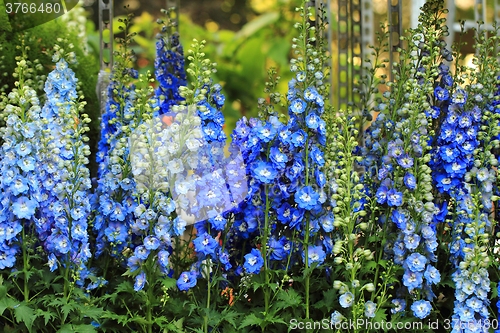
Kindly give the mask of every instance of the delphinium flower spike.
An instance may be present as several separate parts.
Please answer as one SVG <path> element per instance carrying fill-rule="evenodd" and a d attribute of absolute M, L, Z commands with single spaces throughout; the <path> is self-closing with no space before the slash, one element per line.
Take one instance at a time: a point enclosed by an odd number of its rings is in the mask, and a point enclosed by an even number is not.
<path fill-rule="evenodd" d="M 158 21 L 159 24 L 163 24 L 161 31 L 157 36 L 156 48 L 155 71 L 155 76 L 160 86 L 155 90 L 155 94 L 159 101 L 159 115 L 166 114 L 171 117 L 170 109 L 173 105 L 177 105 L 185 99 L 181 96 L 179 88 L 187 85 L 186 73 L 184 69 L 184 57 L 183 46 L 180 44 L 178 32 L 173 32 L 174 27 L 174 23 L 170 18 L 172 9 L 167 11 L 163 10 L 167 15 L 165 21 L 160 19 Z"/>
<path fill-rule="evenodd" d="M 322 208 L 327 199 L 324 191 L 325 179 L 322 169 L 325 162 L 322 151 L 326 141 L 325 122 L 320 118 L 325 109 L 323 61 L 324 51 L 313 47 L 312 43 L 318 31 L 307 22 L 307 17 L 313 14 L 303 7 L 297 9 L 301 17 L 302 22 L 295 24 L 300 36 L 294 39 L 293 47 L 298 57 L 291 60 L 291 70 L 295 77 L 290 81 L 286 103 L 289 113 L 289 121 L 285 125 L 276 115 L 272 108 L 261 100 L 259 104 L 262 111 L 261 119 L 243 119 L 239 121 L 233 134 L 233 141 L 241 150 L 243 158 L 247 164 L 248 192 L 245 202 L 240 207 L 242 214 L 237 214 L 232 230 L 237 238 L 250 240 L 252 247 L 260 246 L 260 260 L 256 253 L 256 248 L 242 250 L 249 253 L 243 266 L 247 272 L 257 273 L 261 271 L 267 283 L 270 281 L 269 268 L 278 267 L 288 270 L 294 263 L 301 262 L 307 267 L 322 264 L 326 258 L 325 245 L 318 235 L 323 233 L 321 223 L 327 214 Z M 269 309 L 271 290 L 264 288 L 266 313 Z M 306 282 L 306 317 L 309 317 L 309 297 L 308 282 Z M 273 100 L 281 101 L 281 95 L 273 92 Z"/>
<path fill-rule="evenodd" d="M 445 32 L 441 1 L 432 1 L 425 4 L 419 19 L 421 24 L 408 35 L 407 49 L 401 51 L 401 62 L 394 71 L 396 81 L 387 83 L 391 90 L 384 93 L 384 102 L 379 105 L 377 118 L 370 128 L 366 143 L 371 152 L 366 164 L 368 173 L 374 180 L 364 179 L 377 201 L 373 201 L 369 213 L 378 217 L 381 225 L 384 248 L 376 251 L 380 260 L 384 254 L 386 259 L 393 259 L 394 263 L 403 267 L 402 286 L 396 293 L 397 297 L 394 301 L 399 305 L 404 304 L 412 310 L 412 314 L 421 319 L 428 316 L 432 307 L 430 303 L 435 296 L 431 287 L 440 281 L 440 275 L 433 263 L 437 260 L 435 253 L 438 245 L 436 232 L 435 217 L 440 211 L 434 203 L 432 189 L 430 144 L 432 135 L 432 95 L 436 83 L 440 79 L 442 63 L 445 59 L 443 50 L 444 46 L 440 39 Z M 373 281 L 377 287 L 382 273 L 377 267 Z M 397 313 L 406 310 L 403 306 L 397 306 Z M 429 26 L 433 33 L 423 33 Z"/>
<path fill-rule="evenodd" d="M 499 102 L 495 97 L 498 88 L 492 78 L 485 75 L 485 71 L 493 73 L 500 69 L 500 64 L 497 59 L 488 55 L 490 50 L 496 43 L 495 38 L 491 40 L 486 38 L 486 33 L 478 33 L 476 45 L 478 52 L 473 61 L 478 65 L 477 70 L 470 73 L 472 79 L 471 83 L 463 88 L 456 86 L 456 92 L 451 95 L 452 112 L 448 113 L 447 120 L 454 115 L 457 121 L 446 124 L 446 130 L 452 130 L 454 139 L 462 136 L 467 139 L 457 143 L 459 154 L 468 143 L 474 146 L 465 159 L 473 163 L 467 163 L 459 184 L 453 187 L 450 193 L 455 202 L 455 214 L 451 226 L 452 241 L 450 245 L 450 256 L 455 268 L 452 278 L 456 286 L 452 331 L 458 333 L 466 332 L 472 328 L 479 332 L 488 332 L 487 324 L 490 319 L 489 306 L 490 278 L 488 270 L 491 260 L 488 251 L 489 238 L 494 226 L 492 223 L 493 201 L 499 198 L 492 195 L 498 159 L 493 150 L 499 147 L 498 136 L 500 132 L 499 122 L 500 116 Z M 454 168 L 445 168 L 448 173 L 452 173 Z M 468 323 L 466 327 L 456 323 Z M 474 135 L 470 137 L 471 129 Z M 454 175 L 446 175 L 450 178 Z"/>
<path fill-rule="evenodd" d="M 0 134 L 3 141 L 0 151 L 0 172 L 2 176 L 0 182 L 0 269 L 9 268 L 15 266 L 17 253 L 21 250 L 24 271 L 28 270 L 30 258 L 37 236 L 35 232 L 37 220 L 36 214 L 40 204 L 43 199 L 40 193 L 40 186 L 36 172 L 41 134 L 40 106 L 35 90 L 24 84 L 25 74 L 28 65 L 23 57 L 16 57 L 17 65 L 15 72 L 17 79 L 16 87 L 8 95 L 8 102 L 4 111 L 6 126 L 0 130 Z M 24 297 L 25 301 L 29 301 L 28 276 L 24 277 L 24 289 L 20 290 Z"/>
<path fill-rule="evenodd" d="M 90 148 L 86 143 L 89 138 L 84 133 L 89 130 L 87 125 L 90 121 L 89 117 L 82 111 L 86 103 L 78 100 L 77 95 L 77 79 L 65 60 L 61 56 L 56 65 L 55 69 L 50 73 L 46 84 L 47 102 L 42 110 L 45 124 L 44 132 L 48 133 L 42 140 L 49 149 L 42 163 L 48 168 L 41 168 L 52 172 L 43 172 L 39 175 L 44 193 L 52 201 L 44 201 L 43 210 L 41 216 L 50 228 L 50 233 L 45 242 L 45 248 L 50 254 L 51 270 L 60 262 L 65 272 L 65 293 L 68 293 L 68 279 L 72 278 L 78 285 L 82 286 L 88 274 L 86 263 L 91 256 L 87 228 L 91 208 L 90 199 L 91 182 L 89 170 L 86 166 L 89 162 Z M 71 269 L 72 277 L 68 276 Z M 52 170 L 57 164 L 57 170 Z"/>
<path fill-rule="evenodd" d="M 104 250 L 109 251 L 112 256 L 116 256 L 122 259 L 121 252 L 131 240 L 130 228 L 134 221 L 134 211 L 136 204 L 132 195 L 135 187 L 134 179 L 131 170 L 128 142 L 130 134 L 142 122 L 153 88 L 149 86 L 149 77 L 144 75 L 138 76 L 137 71 L 130 67 L 135 55 L 129 46 L 134 35 L 128 31 L 131 18 L 130 14 L 126 19 L 121 20 L 125 24 L 119 27 L 125 31 L 125 38 L 119 39 L 120 51 L 115 53 L 116 61 L 113 68 L 106 105 L 106 113 L 103 115 L 98 157 L 99 168 L 97 193 L 98 197 L 98 209 L 93 228 L 98 233 L 96 255 L 99 256 Z M 141 86 L 136 87 L 133 81 L 139 77 Z"/>

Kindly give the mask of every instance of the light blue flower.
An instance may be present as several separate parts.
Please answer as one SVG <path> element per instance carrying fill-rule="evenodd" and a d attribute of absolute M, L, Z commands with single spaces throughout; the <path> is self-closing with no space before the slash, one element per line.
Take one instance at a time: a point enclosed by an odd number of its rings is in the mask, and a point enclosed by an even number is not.
<path fill-rule="evenodd" d="M 429 315 L 432 308 L 431 303 L 425 300 L 420 300 L 415 302 L 414 302 L 411 306 L 414 316 L 419 318 L 422 319 L 426 318 Z"/>
<path fill-rule="evenodd" d="M 145 284 L 146 280 L 146 276 L 144 272 L 142 270 L 140 274 L 136 276 L 135 280 L 134 289 L 135 291 L 139 291 L 142 290 Z"/>
<path fill-rule="evenodd" d="M 339 299 L 340 304 L 343 308 L 347 308 L 351 306 L 353 306 L 352 305 L 354 301 L 354 296 L 351 292 L 347 292 L 342 295 L 341 295 Z"/>

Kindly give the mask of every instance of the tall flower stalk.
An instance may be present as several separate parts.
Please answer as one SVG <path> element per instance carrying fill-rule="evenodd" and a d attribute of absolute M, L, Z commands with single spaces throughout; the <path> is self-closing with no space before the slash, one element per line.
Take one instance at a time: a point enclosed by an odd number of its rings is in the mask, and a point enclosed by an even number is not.
<path fill-rule="evenodd" d="M 40 187 L 36 172 L 39 147 L 41 123 L 40 114 L 41 110 L 36 93 L 29 85 L 25 85 L 25 74 L 28 69 L 25 54 L 26 50 L 23 49 L 23 56 L 17 58 L 17 66 L 15 73 L 18 80 L 15 89 L 8 94 L 8 103 L 4 109 L 6 125 L 0 132 L 3 143 L 1 148 L 0 169 L 2 175 L 0 185 L 0 269 L 9 268 L 15 266 L 17 253 L 21 252 L 22 264 L 23 269 L 15 275 L 22 274 L 24 285 L 20 286 L 15 278 L 15 283 L 27 304 L 30 300 L 30 291 L 28 287 L 31 266 L 30 261 L 34 248 L 37 236 L 36 227 L 37 222 L 36 213 L 43 198 L 40 194 Z"/>
<path fill-rule="evenodd" d="M 47 101 L 42 111 L 44 122 L 44 136 L 41 141 L 45 149 L 41 164 L 47 172 L 40 172 L 39 178 L 44 195 L 54 201 L 44 203 L 41 215 L 43 222 L 42 230 L 48 233 L 44 245 L 49 253 L 49 263 L 51 270 L 57 269 L 58 261 L 62 263 L 61 268 L 64 272 L 65 283 L 64 288 L 64 296 L 67 300 L 70 295 L 70 285 L 74 283 L 82 286 L 88 274 L 86 263 L 91 256 L 88 240 L 87 226 L 91 208 L 90 199 L 91 184 L 89 171 L 86 166 L 89 162 L 90 148 L 86 143 L 89 139 L 85 134 L 89 129 L 88 125 L 90 118 L 82 112 L 86 103 L 78 100 L 77 93 L 77 81 L 73 72 L 64 59 L 59 59 L 54 70 L 49 75 L 45 87 L 47 95 Z M 60 57 L 56 54 L 55 61 Z"/>

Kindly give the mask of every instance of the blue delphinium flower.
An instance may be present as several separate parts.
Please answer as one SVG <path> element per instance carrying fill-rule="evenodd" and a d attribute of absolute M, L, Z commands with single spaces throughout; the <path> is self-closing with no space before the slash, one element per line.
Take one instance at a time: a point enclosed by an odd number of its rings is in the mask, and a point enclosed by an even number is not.
<path fill-rule="evenodd" d="M 416 180 L 414 175 L 410 173 L 406 173 L 404 178 L 404 182 L 407 187 L 411 190 L 415 189 L 416 185 Z"/>
<path fill-rule="evenodd" d="M 342 315 L 336 310 L 331 315 L 331 323 L 335 325 L 336 324 L 340 323 L 342 319 Z"/>
<path fill-rule="evenodd" d="M 406 261 L 406 265 L 407 263 L 409 269 L 413 272 L 419 272 L 423 271 L 425 267 L 427 262 L 427 258 L 422 255 L 418 253 L 412 253 L 411 255 L 407 257 Z"/>
<path fill-rule="evenodd" d="M 205 255 L 214 254 L 215 252 L 216 247 L 218 246 L 218 242 L 207 233 L 205 232 L 204 234 L 197 237 L 193 242 L 196 251 L 204 254 Z"/>
<path fill-rule="evenodd" d="M 177 281 L 177 285 L 180 291 L 185 291 L 195 286 L 197 281 L 197 273 L 194 271 L 190 271 L 188 272 L 184 272 L 182 273 Z"/>
<path fill-rule="evenodd" d="M 229 243 L 229 253 L 233 255 L 235 261 L 250 273 L 269 274 L 269 269 L 281 268 L 288 271 L 297 263 L 302 263 L 307 267 L 315 262 L 322 263 L 332 256 L 331 251 L 325 251 L 326 247 L 334 245 L 327 241 L 334 232 L 333 219 L 323 218 L 327 214 L 328 196 L 324 189 L 328 183 L 323 170 L 326 163 L 323 151 L 326 141 L 325 121 L 321 117 L 325 110 L 324 90 L 322 68 L 318 63 L 320 57 L 316 55 L 293 60 L 290 68 L 295 77 L 288 83 L 287 104 L 289 119 L 278 117 L 275 109 L 284 96 L 273 92 L 269 99 L 259 99 L 259 117 L 250 119 L 243 118 L 237 122 L 236 127 L 232 135 L 232 144 L 239 149 L 246 166 L 245 170 L 247 190 L 244 194 L 245 200 L 233 209 L 231 232 L 232 239 Z M 244 239 L 247 249 L 240 249 Z M 238 262 L 243 255 L 245 259 L 244 263 Z M 304 239 L 309 246 L 300 245 Z"/>
<path fill-rule="evenodd" d="M 318 246 L 311 246 L 309 247 L 308 256 L 309 262 L 308 260 L 309 265 L 316 262 L 319 264 L 323 263 L 326 257 L 326 254 L 324 250 L 322 245 Z M 303 259 L 305 263 L 305 252 L 303 252 Z"/>
<path fill-rule="evenodd" d="M 130 230 L 134 220 L 134 211 L 136 204 L 133 197 L 135 186 L 135 181 L 131 172 L 130 151 L 128 145 L 129 134 L 138 126 L 145 113 L 153 111 L 150 109 L 146 110 L 147 100 L 152 92 L 152 88 L 143 89 L 138 95 L 131 81 L 139 76 L 134 70 L 126 67 L 130 60 L 125 54 L 120 54 L 124 58 L 116 64 L 112 72 L 111 81 L 107 91 L 106 108 L 101 121 L 101 138 L 97 155 L 97 160 L 99 167 L 96 193 L 98 198 L 96 208 L 98 213 L 94 225 L 94 229 L 97 234 L 97 246 L 96 256 L 100 256 L 104 252 L 109 252 L 113 256 L 120 256 L 124 248 L 131 239 Z M 131 75 L 122 75 L 127 72 Z M 145 81 L 142 75 L 140 80 Z"/>
<path fill-rule="evenodd" d="M 140 274 L 136 276 L 134 287 L 134 290 L 137 291 L 142 290 L 144 286 L 146 281 L 146 276 L 144 272 L 142 270 Z"/>
<path fill-rule="evenodd" d="M 404 299 L 394 299 L 390 302 L 395 305 L 395 307 L 391 309 L 391 313 L 396 313 L 404 311 L 406 306 L 406 303 Z"/>
<path fill-rule="evenodd" d="M 435 88 L 434 93 L 436 97 L 439 101 L 445 101 L 449 99 L 449 91 L 446 89 L 439 86 Z"/>
<path fill-rule="evenodd" d="M 277 174 L 277 172 L 274 167 L 270 163 L 262 161 L 260 161 L 254 166 L 253 173 L 254 177 L 263 183 L 270 183 L 276 178 Z"/>
<path fill-rule="evenodd" d="M 251 252 L 245 255 L 245 262 L 243 266 L 246 269 L 247 273 L 252 273 L 254 274 L 259 273 L 264 263 L 262 256 L 260 251 L 256 249 L 252 249 Z"/>
<path fill-rule="evenodd" d="M 52 272 L 58 268 L 58 264 L 57 259 L 54 254 L 55 253 L 51 253 L 48 258 L 48 262 L 51 273 Z"/>
<path fill-rule="evenodd" d="M 426 318 L 429 315 L 432 308 L 431 303 L 425 300 L 415 301 L 411 306 L 411 308 L 415 317 L 422 319 Z"/>
<path fill-rule="evenodd" d="M 432 284 L 436 284 L 441 281 L 441 277 L 440 273 L 435 267 L 428 265 L 424 273 L 424 275 L 428 283 Z"/>
<path fill-rule="evenodd" d="M 398 192 L 396 189 L 392 189 L 387 192 L 387 203 L 391 206 L 398 206 L 402 205 L 403 199 L 403 194 L 402 192 Z"/>
<path fill-rule="evenodd" d="M 318 202 L 320 195 L 314 191 L 312 187 L 310 186 L 305 186 L 298 190 L 295 194 L 295 200 L 297 203 L 298 207 L 309 210 L 315 207 L 318 203 Z"/>
<path fill-rule="evenodd" d="M 365 146 L 360 149 L 364 159 L 362 163 L 370 177 L 367 183 L 371 185 L 372 195 L 378 204 L 384 207 L 379 219 L 383 218 L 384 228 L 393 234 L 394 238 L 389 238 L 384 251 L 386 256 L 405 269 L 402 279 L 403 287 L 398 292 L 398 296 L 408 292 L 412 295 L 421 295 L 413 301 L 412 309 L 422 301 L 431 302 L 434 296 L 430 286 L 441 278 L 432 264 L 438 259 L 434 253 L 437 248 L 436 228 L 433 224 L 437 210 L 433 197 L 431 173 L 433 169 L 429 152 L 432 148 L 433 140 L 430 135 L 434 129 L 430 119 L 435 119 L 449 103 L 451 93 L 448 86 L 437 85 L 436 81 L 442 76 L 447 74 L 447 69 L 437 63 L 416 68 L 414 73 L 404 79 L 411 84 L 395 88 L 389 92 L 384 93 L 384 102 L 378 105 L 376 110 L 380 112 L 365 133 Z M 398 299 L 392 313 L 403 312 L 406 305 Z M 413 313 L 423 319 L 431 312 L 421 308 Z M 461 167 L 456 165 L 452 172 L 462 172 Z M 429 73 L 435 73 L 439 66 L 441 75 L 434 76 Z M 430 98 L 426 95 L 431 91 L 436 94 Z M 447 131 L 447 137 L 452 138 L 452 131 Z M 392 221 L 392 225 L 387 225 L 387 221 Z M 415 63 L 408 63 L 409 68 Z"/>
<path fill-rule="evenodd" d="M 381 204 L 385 203 L 387 200 L 387 195 L 389 191 L 389 189 L 384 185 L 383 185 L 379 187 L 376 194 L 377 202 Z"/>

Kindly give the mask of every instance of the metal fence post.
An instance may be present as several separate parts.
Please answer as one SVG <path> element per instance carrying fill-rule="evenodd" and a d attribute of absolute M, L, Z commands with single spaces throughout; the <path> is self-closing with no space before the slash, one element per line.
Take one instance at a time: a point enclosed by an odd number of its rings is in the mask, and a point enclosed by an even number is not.
<path fill-rule="evenodd" d="M 389 40 L 390 76 L 390 81 L 393 82 L 394 81 L 393 66 L 395 59 L 395 55 L 398 56 L 398 48 L 401 47 L 401 43 L 400 38 L 403 34 L 402 25 L 402 5 L 401 0 L 388 0 L 388 4 L 389 10 L 388 9 L 389 19 Z M 393 3 L 396 2 L 396 4 Z"/>
<path fill-rule="evenodd" d="M 100 71 L 98 77 L 96 91 L 99 101 L 101 115 L 105 112 L 106 92 L 106 88 L 109 83 L 109 79 L 113 63 L 113 42 L 114 38 L 113 33 L 113 0 L 98 0 L 99 12 L 99 25 L 100 47 Z M 104 41 L 103 34 L 107 29 L 109 32 L 109 41 Z M 109 51 L 109 59 L 107 63 L 104 59 L 104 52 Z"/>

